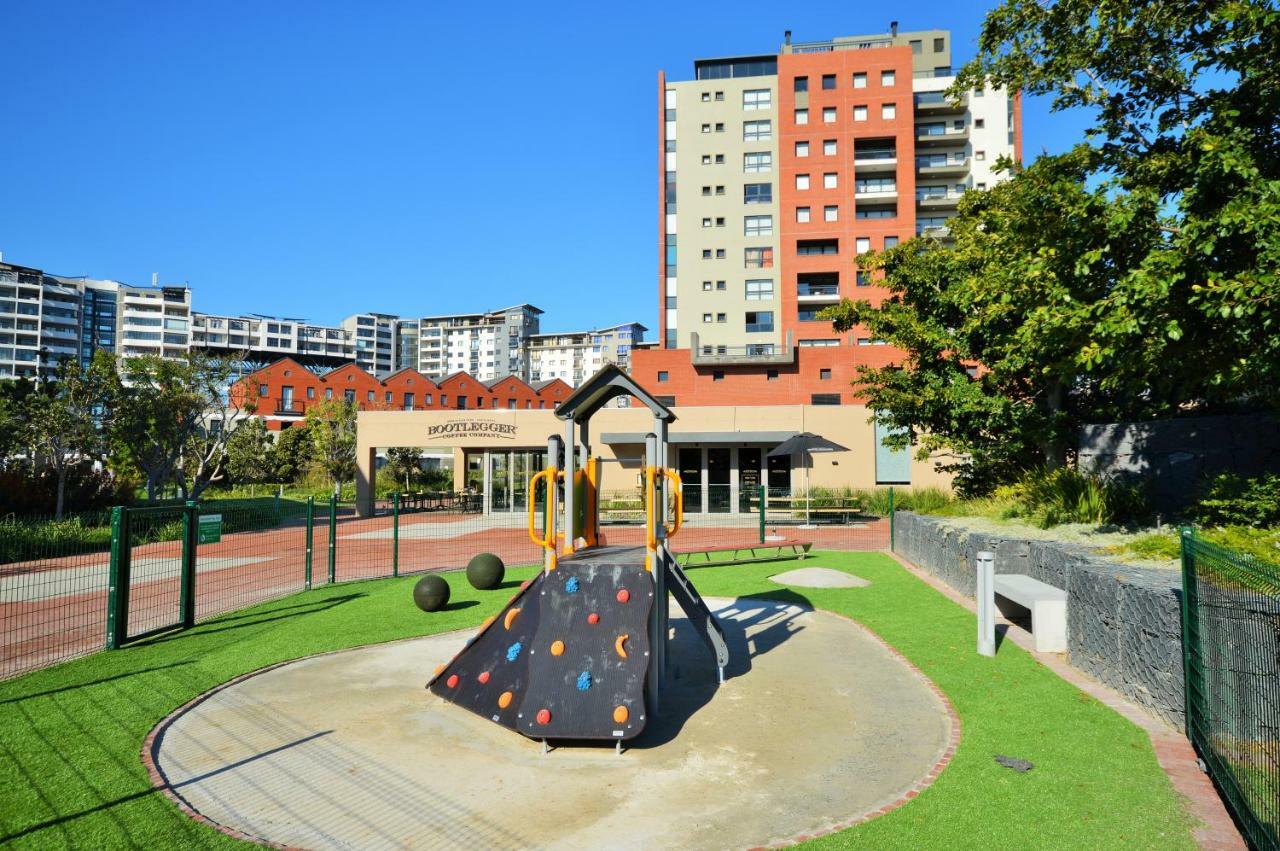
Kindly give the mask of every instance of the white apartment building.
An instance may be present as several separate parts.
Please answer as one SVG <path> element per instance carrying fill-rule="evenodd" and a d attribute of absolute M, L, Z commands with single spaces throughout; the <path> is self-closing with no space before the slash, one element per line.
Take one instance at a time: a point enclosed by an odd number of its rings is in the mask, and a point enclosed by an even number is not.
<path fill-rule="evenodd" d="M 529 337 L 538 333 L 542 310 L 529 304 L 521 304 L 485 313 L 426 316 L 418 319 L 419 351 L 417 370 L 434 379 L 440 379 L 456 372 L 467 372 L 483 382 L 509 375 L 515 375 L 526 381 L 530 381 Z"/>
<path fill-rule="evenodd" d="M 631 352 L 642 340 L 647 327 L 633 322 L 589 331 L 567 332 L 553 332 L 531 335 L 529 339 L 530 380 L 534 382 L 560 379 L 575 387 L 607 364 L 616 364 L 624 369 L 629 369 Z"/>

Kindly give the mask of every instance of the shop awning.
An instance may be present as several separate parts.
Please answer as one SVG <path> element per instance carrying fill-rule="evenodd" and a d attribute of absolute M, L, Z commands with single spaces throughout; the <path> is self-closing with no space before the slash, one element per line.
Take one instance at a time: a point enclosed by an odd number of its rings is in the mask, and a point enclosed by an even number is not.
<path fill-rule="evenodd" d="M 704 444 L 739 444 L 743 443 L 762 444 L 778 444 L 795 436 L 798 432 L 792 431 L 709 431 L 707 432 L 673 432 L 668 434 L 668 442 L 673 445 Z M 645 432 L 604 432 L 601 436 L 602 441 L 609 445 L 644 444 Z"/>

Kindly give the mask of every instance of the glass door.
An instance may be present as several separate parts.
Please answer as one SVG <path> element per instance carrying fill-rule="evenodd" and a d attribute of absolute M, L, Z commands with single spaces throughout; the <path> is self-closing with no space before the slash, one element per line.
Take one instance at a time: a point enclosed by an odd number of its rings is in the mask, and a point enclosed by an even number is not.
<path fill-rule="evenodd" d="M 707 453 L 707 509 L 709 513 L 728 513 L 732 510 L 731 489 L 731 450 L 727 448 L 708 448 Z"/>
<path fill-rule="evenodd" d="M 683 487 L 684 508 L 686 513 L 699 513 L 703 512 L 702 487 L 702 450 L 697 448 L 680 448 L 679 453 L 679 472 Z"/>
<path fill-rule="evenodd" d="M 510 453 L 503 451 L 489 452 L 490 468 L 490 512 L 511 512 Z"/>
<path fill-rule="evenodd" d="M 755 447 L 744 447 L 738 449 L 739 461 L 739 513 L 752 513 L 756 508 L 759 496 L 759 488 L 762 483 L 762 467 L 761 462 L 762 450 Z"/>
<path fill-rule="evenodd" d="M 791 456 L 767 456 L 768 493 L 770 497 L 789 497 L 791 493 Z"/>

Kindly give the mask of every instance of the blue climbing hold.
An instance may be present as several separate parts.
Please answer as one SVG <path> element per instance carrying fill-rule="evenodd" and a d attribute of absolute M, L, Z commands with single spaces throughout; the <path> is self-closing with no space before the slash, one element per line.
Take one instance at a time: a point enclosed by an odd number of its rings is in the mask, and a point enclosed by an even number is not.
<path fill-rule="evenodd" d="M 592 677 L 588 671 L 583 671 L 577 679 L 576 687 L 580 691 L 587 691 L 592 685 Z"/>
<path fill-rule="evenodd" d="M 518 656 L 522 649 L 522 645 L 520 642 L 516 642 L 508 648 L 506 656 L 507 661 L 510 662 L 514 661 Z"/>
<path fill-rule="evenodd" d="M 565 584 L 565 591 L 568 593 L 576 593 L 579 589 L 578 577 L 570 577 Z"/>

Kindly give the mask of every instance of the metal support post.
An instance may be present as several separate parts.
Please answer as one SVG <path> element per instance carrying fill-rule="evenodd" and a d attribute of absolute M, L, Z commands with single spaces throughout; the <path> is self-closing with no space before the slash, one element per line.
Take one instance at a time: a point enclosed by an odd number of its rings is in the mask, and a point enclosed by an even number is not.
<path fill-rule="evenodd" d="M 332 585 L 336 580 L 336 533 L 337 495 L 330 495 L 329 508 L 327 582 Z"/>
<path fill-rule="evenodd" d="M 399 576 L 399 531 L 400 509 L 400 495 L 397 491 L 393 496 L 393 504 L 392 508 L 393 512 L 392 541 L 393 555 L 392 564 L 393 570 L 392 574 L 394 578 Z"/>
<path fill-rule="evenodd" d="M 889 520 L 890 542 L 890 552 L 896 552 L 895 519 L 895 496 L 893 487 L 891 485 L 888 490 L 888 508 Z"/>
<path fill-rule="evenodd" d="M 305 561 L 304 590 L 311 590 L 312 586 L 313 535 L 314 527 L 314 496 L 308 496 L 306 504 Z"/>
<path fill-rule="evenodd" d="M 181 563 L 180 600 L 181 623 L 184 628 L 192 628 L 195 624 L 196 568 L 198 543 L 199 509 L 197 501 L 187 501 L 183 515 L 183 546 Z"/>
<path fill-rule="evenodd" d="M 108 594 L 106 644 L 107 649 L 116 649 L 124 643 L 127 635 L 130 546 L 127 507 L 115 506 L 112 511 L 110 564 Z"/>
<path fill-rule="evenodd" d="M 764 544 L 766 539 L 766 515 L 767 485 L 762 484 L 758 486 L 759 494 L 759 543 Z"/>
<path fill-rule="evenodd" d="M 977 642 L 977 652 L 985 656 L 994 656 L 996 651 L 994 613 L 994 553 L 987 551 L 977 553 L 976 560 L 978 633 Z"/>

